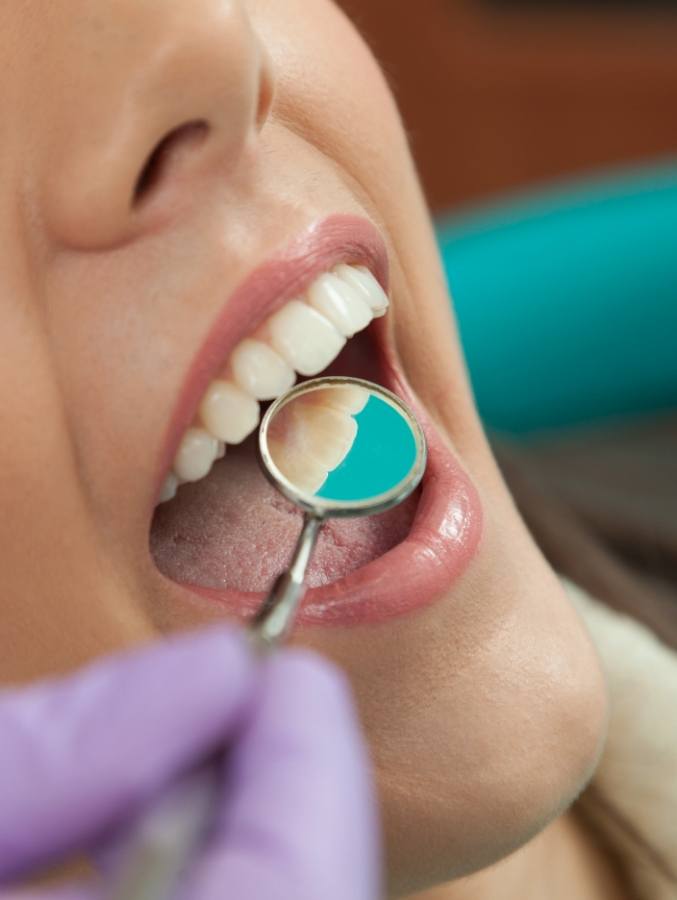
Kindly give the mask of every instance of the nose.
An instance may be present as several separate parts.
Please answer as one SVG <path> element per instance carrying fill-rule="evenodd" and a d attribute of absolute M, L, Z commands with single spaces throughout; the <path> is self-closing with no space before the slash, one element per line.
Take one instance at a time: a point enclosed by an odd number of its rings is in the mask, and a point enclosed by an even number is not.
<path fill-rule="evenodd" d="M 269 58 L 240 0 L 116 0 L 98 5 L 95 16 L 74 17 L 59 77 L 67 82 L 53 93 L 65 101 L 54 103 L 46 190 L 47 222 L 58 240 L 67 246 L 89 249 L 118 246 L 175 215 L 203 191 L 211 191 L 214 180 L 233 170 L 267 118 L 273 92 L 273 74 Z"/>

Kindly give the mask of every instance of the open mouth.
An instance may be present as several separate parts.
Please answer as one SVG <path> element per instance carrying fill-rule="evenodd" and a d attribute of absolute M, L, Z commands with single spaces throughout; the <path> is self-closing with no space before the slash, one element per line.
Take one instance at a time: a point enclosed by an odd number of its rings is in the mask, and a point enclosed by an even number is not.
<path fill-rule="evenodd" d="M 386 618 L 428 603 L 446 591 L 474 553 L 481 531 L 481 512 L 475 489 L 413 398 L 389 348 L 383 320 L 389 301 L 377 277 L 367 266 L 342 262 L 310 280 L 302 294 L 283 304 L 234 346 L 218 378 L 210 382 L 197 406 L 197 413 L 174 449 L 172 468 L 163 485 L 150 530 L 150 550 L 158 570 L 179 594 L 192 601 L 217 602 L 238 617 L 251 615 L 260 605 L 275 577 L 286 567 L 301 526 L 302 514 L 270 485 L 260 469 L 257 450 L 257 427 L 263 404 L 283 394 L 297 379 L 322 375 L 351 375 L 384 385 L 414 406 L 429 439 L 429 466 L 422 487 L 398 507 L 372 517 L 326 521 L 307 575 L 309 589 L 298 621 L 342 624 Z"/>

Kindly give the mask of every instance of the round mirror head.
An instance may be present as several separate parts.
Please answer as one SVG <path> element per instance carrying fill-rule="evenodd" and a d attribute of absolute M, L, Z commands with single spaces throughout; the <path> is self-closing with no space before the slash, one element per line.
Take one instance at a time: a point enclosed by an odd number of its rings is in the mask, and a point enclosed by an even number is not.
<path fill-rule="evenodd" d="M 426 465 L 426 444 L 422 429 L 409 408 L 395 395 L 380 386 L 360 379 L 337 377 L 313 379 L 294 388 L 271 405 L 262 421 L 259 434 L 260 455 L 266 475 L 284 495 L 306 511 L 321 516 L 358 516 L 382 512 L 407 498 L 420 482 Z"/>

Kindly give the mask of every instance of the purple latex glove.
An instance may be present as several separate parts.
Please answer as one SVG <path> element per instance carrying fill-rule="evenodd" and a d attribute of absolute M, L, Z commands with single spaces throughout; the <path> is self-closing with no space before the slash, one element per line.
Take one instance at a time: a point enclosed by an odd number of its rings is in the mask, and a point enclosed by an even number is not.
<path fill-rule="evenodd" d="M 223 757 L 224 777 L 216 805 L 215 826 L 189 865 L 180 894 L 188 900 L 210 900 L 223 897 L 255 900 L 375 900 L 380 894 L 380 857 L 374 798 L 366 752 L 343 676 L 320 658 L 305 651 L 281 650 L 262 662 L 253 655 L 243 633 L 217 627 L 100 662 L 68 678 L 0 694 L 0 885 L 9 885 L 36 869 L 81 849 L 105 856 L 107 843 L 119 846 L 124 829 L 162 790 L 218 752 Z M 94 900 L 105 895 L 105 885 L 76 885 L 27 894 L 0 888 L 0 896 Z"/>

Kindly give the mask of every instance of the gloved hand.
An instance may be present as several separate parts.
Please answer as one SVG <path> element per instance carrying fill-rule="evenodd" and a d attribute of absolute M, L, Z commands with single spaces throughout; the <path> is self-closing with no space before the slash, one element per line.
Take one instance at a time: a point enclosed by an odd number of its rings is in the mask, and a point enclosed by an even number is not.
<path fill-rule="evenodd" d="M 242 632 L 219 627 L 108 659 L 67 678 L 0 694 L 0 886 L 10 885 L 35 870 L 80 850 L 105 858 L 107 846 L 118 845 L 129 823 L 171 784 L 218 752 L 225 768 L 214 827 L 188 867 L 181 891 L 186 900 L 225 898 L 243 900 L 375 900 L 379 896 L 380 866 L 374 798 L 365 748 L 343 678 L 328 664 L 307 651 L 283 650 L 263 661 L 255 659 Z M 30 897 L 89 900 L 105 896 L 105 885 L 86 884 L 26 894 L 0 890 L 0 897 Z"/>

